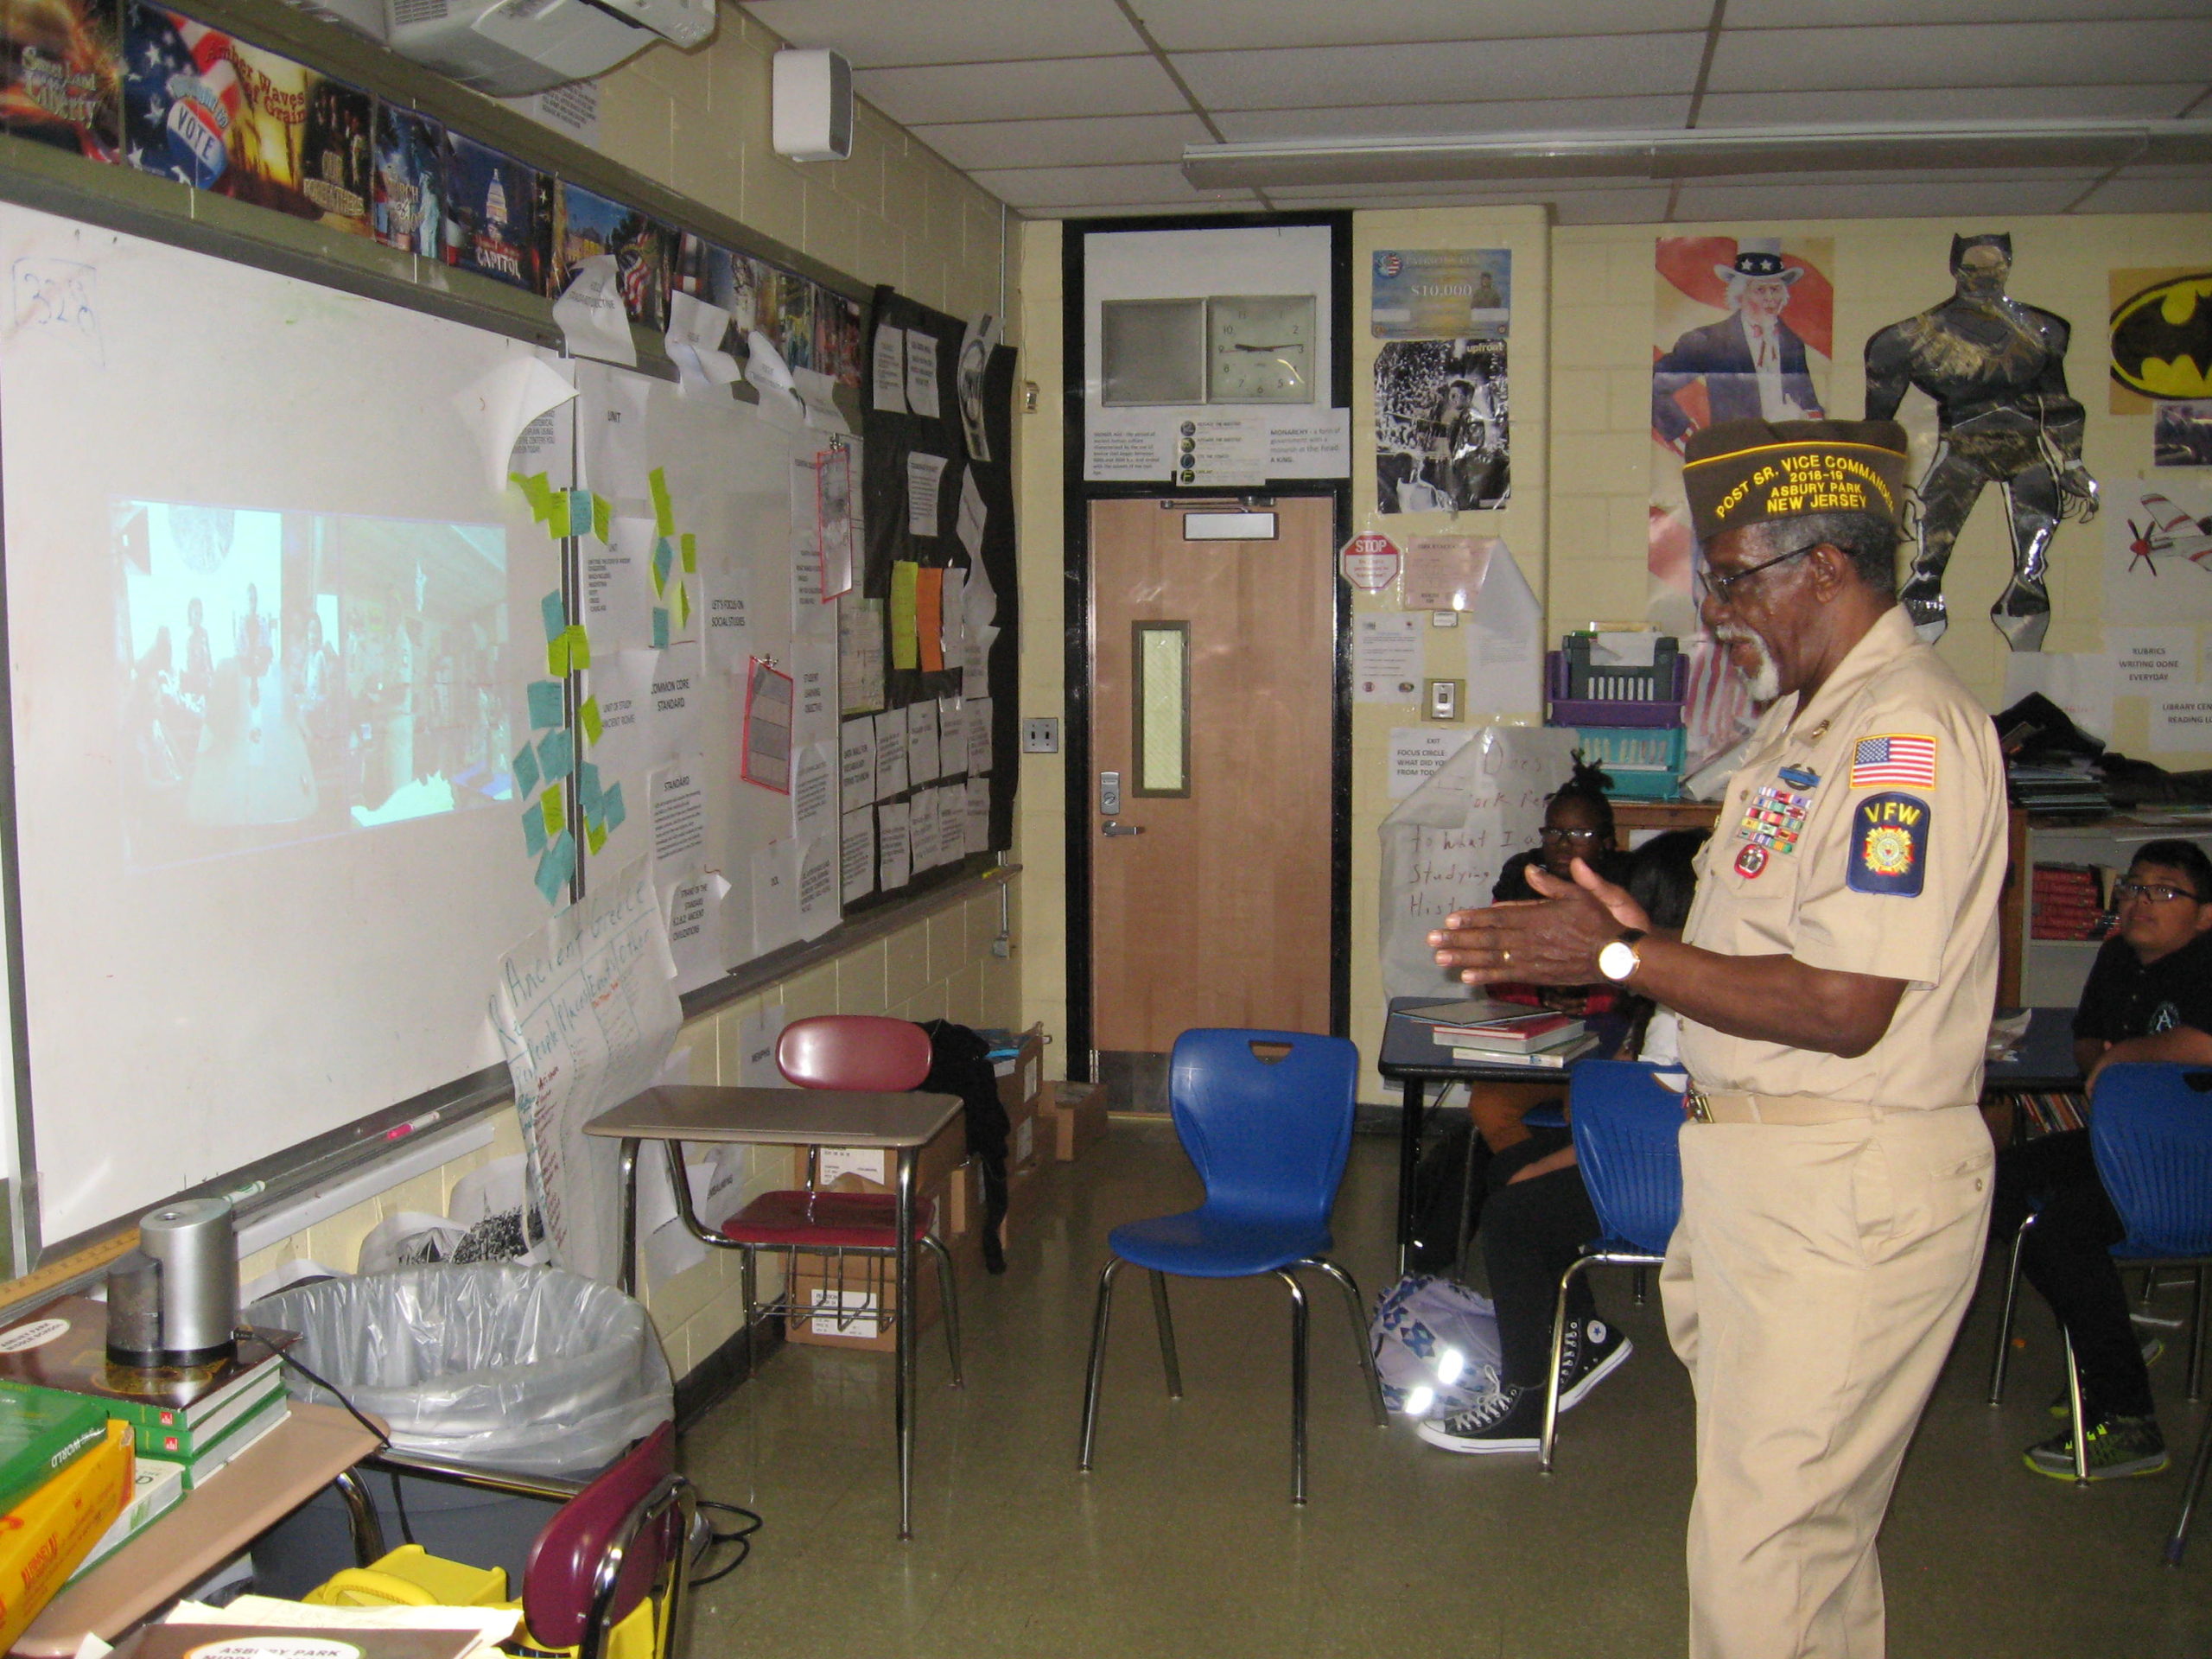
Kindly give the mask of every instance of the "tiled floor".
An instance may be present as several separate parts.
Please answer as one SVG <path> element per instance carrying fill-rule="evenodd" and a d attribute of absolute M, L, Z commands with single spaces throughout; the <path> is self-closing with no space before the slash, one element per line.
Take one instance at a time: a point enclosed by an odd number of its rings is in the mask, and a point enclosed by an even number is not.
<path fill-rule="evenodd" d="M 1681 1530 L 1690 1489 L 1690 1391 L 1650 1306 L 1634 1306 L 1624 1272 L 1600 1277 L 1600 1303 L 1637 1341 L 1637 1355 L 1565 1421 L 1557 1473 L 1541 1478 L 1531 1458 L 1454 1458 L 1424 1446 L 1402 1421 L 1380 1432 L 1367 1424 L 1341 1306 L 1315 1298 L 1310 1506 L 1289 1505 L 1286 1299 L 1271 1281 L 1174 1286 L 1185 1399 L 1166 1401 L 1141 1279 L 1126 1276 L 1111 1349 L 1095 1475 L 1074 1471 L 1093 1281 L 1111 1224 L 1181 1206 L 1197 1190 L 1166 1126 L 1125 1120 L 1081 1163 L 1047 1169 L 1041 1212 L 1013 1250 L 1009 1274 L 965 1286 L 969 1387 L 951 1393 L 938 1333 L 922 1349 L 915 1540 L 897 1542 L 886 1358 L 788 1348 L 688 1437 L 686 1463 L 706 1494 L 747 1504 L 766 1517 L 750 1563 L 697 1596 L 683 1652 L 698 1659 L 759 1653 L 798 1659 L 1258 1656 L 1667 1656 L 1682 1652 Z M 1989 1279 L 1904 1473 L 1883 1546 L 1897 1659 L 2202 1656 L 2212 1649 L 2212 1517 L 2180 1572 L 2158 1564 L 2181 1475 L 2078 1490 L 2025 1473 L 2018 1448 L 2050 1431 L 2043 1410 L 2058 1379 L 2054 1329 L 2031 1292 L 2006 1407 L 1982 1404 L 1994 1312 Z M 1338 1206 L 1339 1255 L 1370 1296 L 1386 1282 L 1394 1142 L 1362 1136 Z M 2154 1369 L 2168 1433 L 2184 1460 L 2202 1417 L 2184 1402 L 2178 1351 Z"/>

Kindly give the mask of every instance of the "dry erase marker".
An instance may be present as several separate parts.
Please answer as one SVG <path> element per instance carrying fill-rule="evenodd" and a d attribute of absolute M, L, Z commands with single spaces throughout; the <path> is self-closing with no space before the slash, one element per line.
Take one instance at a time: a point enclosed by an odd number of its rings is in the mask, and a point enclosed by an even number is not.
<path fill-rule="evenodd" d="M 442 1110 L 434 1110 L 387 1131 L 385 1137 L 387 1141 L 401 1139 L 435 1124 L 442 1116 Z"/>

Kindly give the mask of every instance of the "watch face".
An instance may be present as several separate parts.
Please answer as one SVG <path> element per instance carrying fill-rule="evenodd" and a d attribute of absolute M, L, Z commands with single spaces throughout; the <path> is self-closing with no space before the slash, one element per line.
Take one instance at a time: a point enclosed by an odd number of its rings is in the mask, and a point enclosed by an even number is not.
<path fill-rule="evenodd" d="M 1599 970 L 1611 981 L 1625 981 L 1634 971 L 1639 960 L 1634 947 L 1628 943 L 1616 939 L 1602 947 L 1598 955 Z"/>
<path fill-rule="evenodd" d="M 1283 296 L 1214 296 L 1207 304 L 1208 402 L 1218 404 L 1312 404 L 1314 400 L 1313 366 L 1317 331 L 1315 296 L 1309 295 Z"/>
<path fill-rule="evenodd" d="M 1205 400 L 1205 301 L 1185 299 L 1103 302 L 1101 308 L 1101 404 L 1110 407 L 1199 404 Z"/>

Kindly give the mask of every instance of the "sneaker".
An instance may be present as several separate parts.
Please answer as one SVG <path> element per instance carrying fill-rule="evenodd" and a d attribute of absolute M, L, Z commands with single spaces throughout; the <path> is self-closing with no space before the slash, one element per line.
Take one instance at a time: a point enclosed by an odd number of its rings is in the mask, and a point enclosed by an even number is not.
<path fill-rule="evenodd" d="M 2166 1469 L 2171 1461 L 2160 1431 L 2154 1417 L 2112 1415 L 2098 1419 L 2087 1432 L 2087 1469 L 2089 1480 L 2098 1480 L 2156 1474 Z M 2075 1475 L 2071 1433 L 2065 1433 L 2029 1447 L 2024 1456 L 2027 1466 L 2034 1472 L 2070 1481 Z"/>
<path fill-rule="evenodd" d="M 1634 1350 L 1626 1335 L 1598 1318 L 1581 1324 L 1569 1325 L 1561 1350 L 1560 1409 L 1563 1412 L 1579 1404 L 1587 1393 L 1629 1357 Z"/>
<path fill-rule="evenodd" d="M 1416 1431 L 1424 1441 L 1450 1452 L 1471 1454 L 1536 1452 L 1539 1449 L 1544 1403 L 1541 1391 L 1507 1384 L 1500 1392 L 1484 1398 L 1474 1409 L 1441 1420 L 1424 1420 Z"/>
<path fill-rule="evenodd" d="M 2071 1412 L 2068 1389 L 2062 1388 L 2054 1396 L 2048 1408 L 2049 1414 L 2056 1419 L 2070 1420 Z M 2158 1363 L 2165 1351 L 2165 1344 L 2159 1338 L 2154 1337 L 2144 1340 L 2141 1344 L 2141 1352 L 2145 1367 Z M 2085 1400 L 2085 1410 L 2089 1408 Z"/>

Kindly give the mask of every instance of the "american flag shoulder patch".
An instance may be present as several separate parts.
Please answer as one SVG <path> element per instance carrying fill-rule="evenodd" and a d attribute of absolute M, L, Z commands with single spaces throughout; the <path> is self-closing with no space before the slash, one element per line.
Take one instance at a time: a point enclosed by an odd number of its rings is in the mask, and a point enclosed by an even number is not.
<path fill-rule="evenodd" d="M 1849 788 L 1936 787 L 1936 739 L 1925 734 L 1891 734 L 1862 737 L 1854 746 L 1849 779 Z"/>

